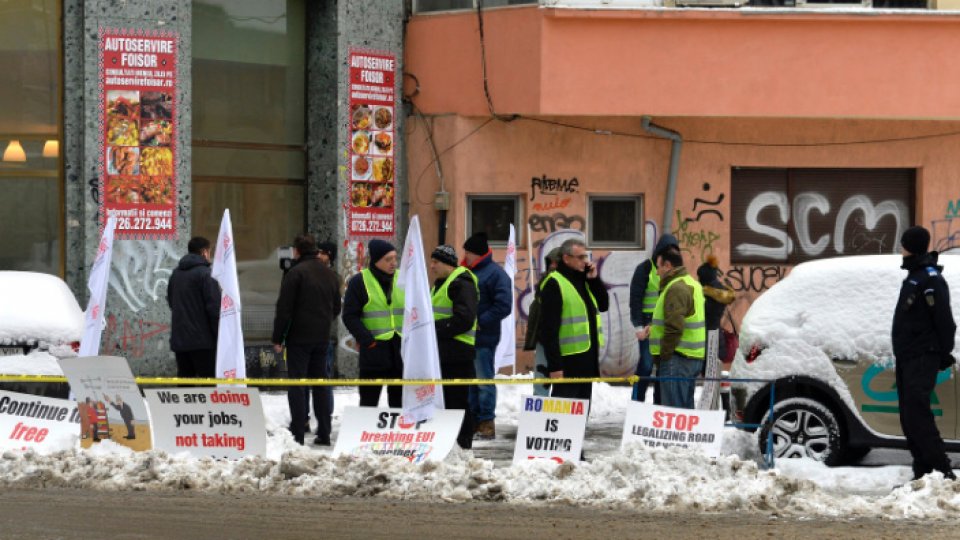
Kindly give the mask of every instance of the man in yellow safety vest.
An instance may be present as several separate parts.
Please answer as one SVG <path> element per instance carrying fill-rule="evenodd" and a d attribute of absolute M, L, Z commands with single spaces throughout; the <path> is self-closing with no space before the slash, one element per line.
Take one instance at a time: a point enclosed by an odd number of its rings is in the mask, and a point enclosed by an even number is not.
<path fill-rule="evenodd" d="M 660 383 L 663 406 L 694 409 L 694 391 L 706 350 L 706 337 L 704 299 L 701 285 L 690 276 L 683 265 L 683 258 L 678 250 L 669 249 L 659 255 L 656 264 L 660 280 L 660 291 L 654 311 L 649 333 L 651 354 L 659 361 L 658 376 L 663 378 Z"/>
<path fill-rule="evenodd" d="M 477 309 L 479 294 L 477 277 L 468 269 L 459 265 L 456 252 L 451 246 L 441 245 L 431 253 L 430 270 L 435 282 L 432 292 L 432 303 L 434 315 L 442 379 L 470 379 L 476 376 L 474 361 L 476 352 Z M 469 404 L 469 386 L 445 386 L 443 388 L 444 406 L 448 409 L 460 409 L 464 411 L 464 417 L 457 440 L 462 449 L 472 449 L 474 430 L 474 420 Z"/>
<path fill-rule="evenodd" d="M 672 234 L 664 233 L 658 241 L 649 259 L 643 261 L 636 268 L 632 277 L 629 292 L 630 317 L 638 340 L 639 356 L 635 374 L 643 378 L 634 384 L 632 400 L 643 402 L 650 382 L 647 378 L 653 373 L 653 360 L 649 344 L 649 328 L 660 289 L 660 282 L 655 263 L 659 254 L 672 247 L 679 250 L 679 243 Z M 653 402 L 660 405 L 660 384 L 653 383 L 654 391 Z"/>
<path fill-rule="evenodd" d="M 551 378 L 576 377 L 599 377 L 599 361 L 604 339 L 600 313 L 608 310 L 609 299 L 606 287 L 598 276 L 598 268 L 589 261 L 585 245 L 580 239 L 568 239 L 561 246 L 561 259 L 556 270 L 548 275 L 541 284 L 541 304 L 540 341 L 543 345 Z M 553 384 L 551 396 L 584 399 L 592 399 L 592 383 L 574 384 Z"/>
<path fill-rule="evenodd" d="M 353 276 L 348 283 L 343 306 L 342 321 L 357 343 L 359 354 L 359 379 L 401 379 L 403 375 L 403 364 L 401 356 L 401 334 L 404 310 L 404 297 L 402 289 L 396 286 L 398 259 L 396 250 L 392 244 L 376 238 L 368 242 L 369 267 Z M 382 386 L 359 386 L 360 407 L 378 407 Z M 389 386 L 387 390 L 389 407 L 396 408 L 402 407 L 402 386 Z"/>

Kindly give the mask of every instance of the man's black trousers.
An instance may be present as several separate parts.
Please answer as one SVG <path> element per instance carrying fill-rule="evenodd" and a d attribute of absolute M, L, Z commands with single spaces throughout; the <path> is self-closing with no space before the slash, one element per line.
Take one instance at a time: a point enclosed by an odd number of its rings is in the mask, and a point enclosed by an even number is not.
<path fill-rule="evenodd" d="M 329 441 L 332 411 L 327 397 L 320 386 L 304 387 L 291 385 L 288 389 L 288 400 L 292 418 L 290 427 L 296 441 L 300 444 L 304 444 L 307 402 L 311 387 L 313 392 L 313 409 L 318 422 L 317 437 L 324 441 Z M 326 350 L 329 343 L 320 343 L 305 345 L 287 345 L 287 364 L 288 378 L 294 379 L 303 378 L 315 379 L 328 377 L 326 366 Z"/>
<path fill-rule="evenodd" d="M 952 474 L 950 462 L 947 457 L 944 444 L 935 422 L 931 406 L 931 395 L 934 389 L 939 369 L 939 357 L 934 354 L 925 354 L 920 356 L 905 358 L 897 358 L 895 373 L 899 399 L 900 423 L 913 459 L 913 471 L 916 479 L 934 470 Z"/>

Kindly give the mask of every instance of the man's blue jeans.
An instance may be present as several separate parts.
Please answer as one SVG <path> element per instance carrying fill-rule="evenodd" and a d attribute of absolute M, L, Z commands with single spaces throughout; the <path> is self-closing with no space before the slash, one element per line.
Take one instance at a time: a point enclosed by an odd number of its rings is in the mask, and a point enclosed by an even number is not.
<path fill-rule="evenodd" d="M 640 377 L 649 377 L 653 369 L 653 360 L 649 345 L 649 340 L 638 340 L 640 354 L 636 368 L 635 374 Z M 648 379 L 641 379 L 634 384 L 633 389 L 632 400 L 643 402 L 650 382 Z"/>
<path fill-rule="evenodd" d="M 474 385 L 469 387 L 469 404 L 474 416 L 475 422 L 493 420 L 495 416 L 497 393 L 495 385 Z M 495 353 L 495 348 L 477 346 L 475 360 L 476 377 L 480 379 L 493 379 L 495 374 L 493 365 Z"/>
<path fill-rule="evenodd" d="M 703 360 L 687 358 L 674 353 L 668 360 L 662 360 L 658 372 L 658 377 L 669 378 L 677 378 L 677 380 L 660 380 L 662 405 L 670 407 L 692 409 L 694 408 L 694 392 L 696 385 L 695 378 L 699 376 Z"/>

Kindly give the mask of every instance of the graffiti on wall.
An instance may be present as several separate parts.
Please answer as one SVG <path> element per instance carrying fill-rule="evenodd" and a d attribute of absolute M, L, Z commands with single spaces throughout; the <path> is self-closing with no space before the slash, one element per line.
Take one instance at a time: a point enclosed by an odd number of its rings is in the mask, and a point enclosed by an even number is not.
<path fill-rule="evenodd" d="M 833 212 L 833 206 L 826 195 L 811 191 L 795 194 L 792 201 L 784 191 L 764 191 L 753 196 L 747 205 L 744 217 L 746 228 L 766 242 L 739 242 L 734 247 L 735 254 L 741 257 L 776 260 L 783 260 L 796 252 L 806 259 L 828 256 L 861 253 L 882 253 L 885 245 L 896 248 L 897 240 L 909 224 L 910 210 L 902 200 L 890 199 L 874 204 L 869 196 L 862 194 L 849 195 Z M 832 223 L 832 227 L 814 226 L 811 220 L 814 212 Z M 895 228 L 878 229 L 878 225 L 886 216 L 895 220 Z M 795 233 L 788 232 L 787 223 L 791 223 Z M 765 221 L 762 216 L 775 217 L 774 221 Z M 846 239 L 852 236 L 849 245 Z"/>
<path fill-rule="evenodd" d="M 550 234 L 560 231 L 569 229 L 583 231 L 586 229 L 586 221 L 584 217 L 580 215 L 569 215 L 559 212 L 551 214 L 532 214 L 528 219 L 528 223 L 532 232 Z"/>
<path fill-rule="evenodd" d="M 538 195 L 555 197 L 563 193 L 577 193 L 579 189 L 579 180 L 575 177 L 567 179 L 559 178 L 551 178 L 544 174 L 540 177 L 532 177 L 530 183 L 530 201 L 534 201 Z"/>
<path fill-rule="evenodd" d="M 169 241 L 125 240 L 115 244 L 112 259 L 112 270 L 109 280 L 110 287 L 123 301 L 130 311 L 137 312 L 152 304 L 165 299 L 167 282 L 179 259 L 174 243 Z"/>
<path fill-rule="evenodd" d="M 931 221 L 931 234 L 932 240 L 931 249 L 941 252 L 956 248 L 960 248 L 960 198 L 955 201 L 948 201 L 943 219 L 936 219 Z"/>
<path fill-rule="evenodd" d="M 167 337 L 170 328 L 169 324 L 137 318 L 120 320 L 116 315 L 110 314 L 107 318 L 102 341 L 103 345 L 101 354 L 122 356 L 128 358 L 139 359 L 143 358 L 148 350 L 155 350 L 166 351 L 168 346 Z"/>
<path fill-rule="evenodd" d="M 696 258 L 696 261 L 703 261 L 714 252 L 714 246 L 722 236 L 716 231 L 720 228 L 719 224 L 724 221 L 724 216 L 720 209 L 720 205 L 726 196 L 721 192 L 714 200 L 699 198 L 694 199 L 690 215 L 684 216 L 680 210 L 676 210 L 676 218 L 677 226 L 672 232 L 679 242 L 682 252 Z M 703 183 L 702 191 L 709 192 L 711 188 L 710 183 Z M 691 260 L 686 264 L 691 267 L 695 261 Z"/>

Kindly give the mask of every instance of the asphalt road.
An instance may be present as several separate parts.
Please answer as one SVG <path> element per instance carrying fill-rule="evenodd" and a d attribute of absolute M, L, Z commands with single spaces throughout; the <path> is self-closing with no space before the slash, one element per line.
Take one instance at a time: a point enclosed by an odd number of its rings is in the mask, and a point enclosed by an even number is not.
<path fill-rule="evenodd" d="M 56 489 L 36 490 L 7 489 L 0 505 L 1 537 L 7 539 L 85 539 L 95 538 L 128 539 L 201 538 L 210 539 L 361 538 L 365 540 L 442 538 L 471 539 L 540 539 L 701 538 L 747 540 L 777 538 L 800 538 L 807 540 L 848 538 L 899 539 L 921 535 L 925 540 L 956 539 L 959 522 L 896 522 L 869 520 L 776 519 L 760 515 L 663 514 L 538 505 L 524 506 L 489 503 L 423 503 L 368 499 L 317 499 L 258 495 L 224 495 L 183 492 L 104 492 Z"/>

